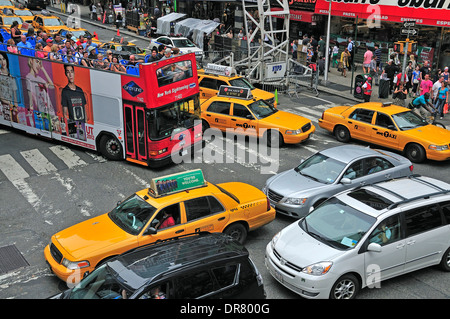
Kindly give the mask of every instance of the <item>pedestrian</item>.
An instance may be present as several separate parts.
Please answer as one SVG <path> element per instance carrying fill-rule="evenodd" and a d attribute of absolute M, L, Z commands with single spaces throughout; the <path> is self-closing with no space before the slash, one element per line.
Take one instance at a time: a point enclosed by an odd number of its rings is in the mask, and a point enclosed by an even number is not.
<path fill-rule="evenodd" d="M 441 88 L 441 83 L 444 82 L 444 76 L 440 75 L 437 81 L 436 80 L 432 87 L 431 94 L 432 100 L 435 105 L 438 97 L 438 92 Z"/>
<path fill-rule="evenodd" d="M 377 69 L 377 73 L 379 72 L 381 65 L 381 58 L 382 52 L 379 46 L 379 44 L 375 44 L 374 49 L 375 47 L 374 54 L 375 58 L 376 56 Z"/>
<path fill-rule="evenodd" d="M 345 48 L 343 52 L 342 51 L 340 61 L 341 75 L 342 75 L 345 77 L 346 77 L 346 73 L 348 68 L 349 68 L 349 57 L 350 55 L 348 51 L 348 48 Z"/>
<path fill-rule="evenodd" d="M 418 87 L 420 82 L 421 76 L 420 68 L 419 65 L 416 65 L 415 69 L 412 74 L 412 92 L 410 92 L 410 96 L 418 96 Z"/>
<path fill-rule="evenodd" d="M 119 12 L 116 17 L 116 29 L 119 29 L 121 24 L 122 24 L 122 14 Z"/>
<path fill-rule="evenodd" d="M 393 90 L 394 83 L 394 79 L 395 75 L 398 70 L 397 66 L 395 64 L 393 59 L 390 59 L 384 69 L 382 73 L 382 78 L 384 73 L 389 80 L 389 94 L 392 94 Z"/>
<path fill-rule="evenodd" d="M 339 64 L 338 59 L 339 47 L 339 43 L 338 45 L 337 41 L 333 47 L 332 54 L 332 58 L 333 64 L 332 62 L 333 67 L 338 67 Z"/>
<path fill-rule="evenodd" d="M 447 66 L 444 68 L 444 72 L 443 70 L 442 75 L 444 76 L 444 80 L 448 85 L 450 77 L 449 76 L 449 68 Z"/>
<path fill-rule="evenodd" d="M 352 69 L 354 60 L 354 55 L 356 50 L 354 42 L 352 38 L 350 37 L 348 40 L 348 45 L 347 47 L 349 55 L 348 58 L 348 70 L 350 71 Z"/>
<path fill-rule="evenodd" d="M 428 93 L 431 95 L 432 88 L 433 86 L 433 82 L 429 79 L 430 75 L 428 74 L 427 73 L 424 77 L 424 81 L 423 79 L 420 83 L 419 89 L 420 93 L 419 96 L 426 94 L 424 93 Z"/>
<path fill-rule="evenodd" d="M 440 119 L 443 119 L 444 115 L 444 107 L 446 103 L 448 106 L 449 98 L 449 91 L 448 87 L 447 82 L 443 81 L 441 83 L 441 87 L 438 91 L 436 100 L 435 105 L 435 107 L 440 115 Z"/>
<path fill-rule="evenodd" d="M 325 57 L 326 45 L 325 40 L 324 42 L 323 36 L 320 36 L 319 39 L 318 46 L 319 58 Z"/>
<path fill-rule="evenodd" d="M 297 60 L 297 55 L 298 45 L 298 41 L 297 39 L 293 41 L 292 46 L 292 58 L 295 60 Z"/>
<path fill-rule="evenodd" d="M 369 76 L 365 82 L 362 86 L 364 101 L 365 102 L 370 102 L 370 100 L 372 92 L 372 78 Z"/>
<path fill-rule="evenodd" d="M 36 42 L 35 51 L 35 57 L 41 58 L 45 58 L 45 55 L 43 51 L 42 52 L 43 48 L 42 44 L 38 42 L 37 44 Z"/>
<path fill-rule="evenodd" d="M 164 56 L 164 52 L 166 48 L 165 45 L 161 44 L 158 47 L 158 58 L 159 60 L 163 58 Z"/>
<path fill-rule="evenodd" d="M 372 60 L 373 54 L 373 53 L 367 45 L 366 50 L 365 54 L 364 52 L 363 67 L 363 72 L 366 74 L 370 72 L 370 64 Z"/>
<path fill-rule="evenodd" d="M 427 61 L 424 61 L 424 65 L 420 68 L 421 76 L 421 80 L 424 80 L 425 76 L 426 74 L 427 76 L 427 74 L 431 76 L 431 69 L 429 65 L 429 61 L 425 60 Z"/>
<path fill-rule="evenodd" d="M 394 104 L 397 105 L 404 107 L 405 107 L 405 101 L 408 93 L 407 89 L 403 83 L 400 83 L 395 89 L 393 94 Z"/>
<path fill-rule="evenodd" d="M 91 15 L 93 20 L 96 21 L 97 21 L 97 7 L 94 2 L 93 4 L 92 2 L 92 13 Z"/>

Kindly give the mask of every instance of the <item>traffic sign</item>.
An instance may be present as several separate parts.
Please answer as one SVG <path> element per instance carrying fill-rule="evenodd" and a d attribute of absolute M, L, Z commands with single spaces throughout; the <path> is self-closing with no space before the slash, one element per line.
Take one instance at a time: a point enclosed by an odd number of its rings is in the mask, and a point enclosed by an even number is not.
<path fill-rule="evenodd" d="M 401 30 L 401 34 L 410 36 L 410 35 L 414 36 L 418 34 L 418 29 L 406 29 L 402 28 Z"/>
<path fill-rule="evenodd" d="M 414 21 L 406 21 L 403 23 L 403 27 L 406 28 L 414 28 L 416 26 L 416 22 Z"/>

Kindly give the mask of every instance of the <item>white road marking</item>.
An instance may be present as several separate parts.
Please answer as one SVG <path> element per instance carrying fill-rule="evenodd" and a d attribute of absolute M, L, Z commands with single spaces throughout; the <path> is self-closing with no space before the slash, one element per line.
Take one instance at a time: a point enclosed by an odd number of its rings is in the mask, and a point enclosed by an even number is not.
<path fill-rule="evenodd" d="M 5 175 L 12 183 L 19 192 L 23 195 L 30 205 L 34 208 L 40 203 L 39 197 L 35 194 L 31 188 L 25 180 L 29 175 L 11 155 L 8 154 L 0 156 L 0 169 Z"/>
<path fill-rule="evenodd" d="M 50 147 L 50 150 L 57 156 L 70 168 L 87 165 L 87 163 L 85 162 L 77 155 L 67 147 L 58 145 L 59 146 L 54 146 Z"/>
<path fill-rule="evenodd" d="M 49 173 L 57 171 L 56 167 L 51 163 L 47 160 L 47 159 L 40 151 L 36 149 L 31 149 L 33 150 L 24 151 L 20 152 L 21 154 L 24 158 L 32 167 L 38 174 L 49 174 Z"/>

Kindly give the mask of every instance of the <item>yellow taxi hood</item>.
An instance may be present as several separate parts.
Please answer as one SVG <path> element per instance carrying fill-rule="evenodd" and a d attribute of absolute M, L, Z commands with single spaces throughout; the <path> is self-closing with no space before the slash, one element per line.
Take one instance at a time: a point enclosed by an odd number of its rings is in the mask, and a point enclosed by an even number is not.
<path fill-rule="evenodd" d="M 282 128 L 290 130 L 296 130 L 300 128 L 306 124 L 312 122 L 306 118 L 299 115 L 278 110 L 279 111 L 263 119 L 259 120 L 259 125 L 263 124 L 265 126 L 273 128 L 277 128 L 281 129 Z"/>
<path fill-rule="evenodd" d="M 256 200 L 260 200 L 266 197 L 266 196 L 262 191 L 255 187 L 251 185 L 245 183 L 239 182 L 229 182 L 225 183 L 221 183 L 216 185 L 224 189 L 238 198 L 241 205 L 242 204 L 252 202 Z"/>
<path fill-rule="evenodd" d="M 66 252 L 73 257 L 73 261 L 87 259 L 92 256 L 96 252 L 116 243 L 122 242 L 127 239 L 134 236 L 125 232 L 121 229 L 111 220 L 107 214 L 103 214 L 72 226 L 54 235 L 54 237 Z"/>
<path fill-rule="evenodd" d="M 275 95 L 273 93 L 256 88 L 252 90 L 251 89 L 252 94 L 254 97 L 258 97 L 260 99 L 266 100 L 274 98 Z"/>
<path fill-rule="evenodd" d="M 345 111 L 349 109 L 352 106 L 335 106 L 337 107 L 332 107 L 328 109 L 325 111 L 326 113 L 341 114 Z"/>
<path fill-rule="evenodd" d="M 446 145 L 450 144 L 450 131 L 446 129 L 432 125 L 427 125 L 421 127 L 409 130 L 403 131 L 403 135 L 411 137 L 421 141 L 428 142 L 435 145 Z"/>

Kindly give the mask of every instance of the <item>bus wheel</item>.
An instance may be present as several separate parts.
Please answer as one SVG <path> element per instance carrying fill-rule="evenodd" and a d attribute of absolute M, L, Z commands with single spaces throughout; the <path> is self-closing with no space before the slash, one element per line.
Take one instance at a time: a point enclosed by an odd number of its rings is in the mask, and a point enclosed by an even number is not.
<path fill-rule="evenodd" d="M 114 137 L 109 135 L 104 135 L 100 140 L 100 150 L 103 156 L 110 160 L 120 160 L 123 158 L 122 151 L 122 146 L 120 142 Z"/>

